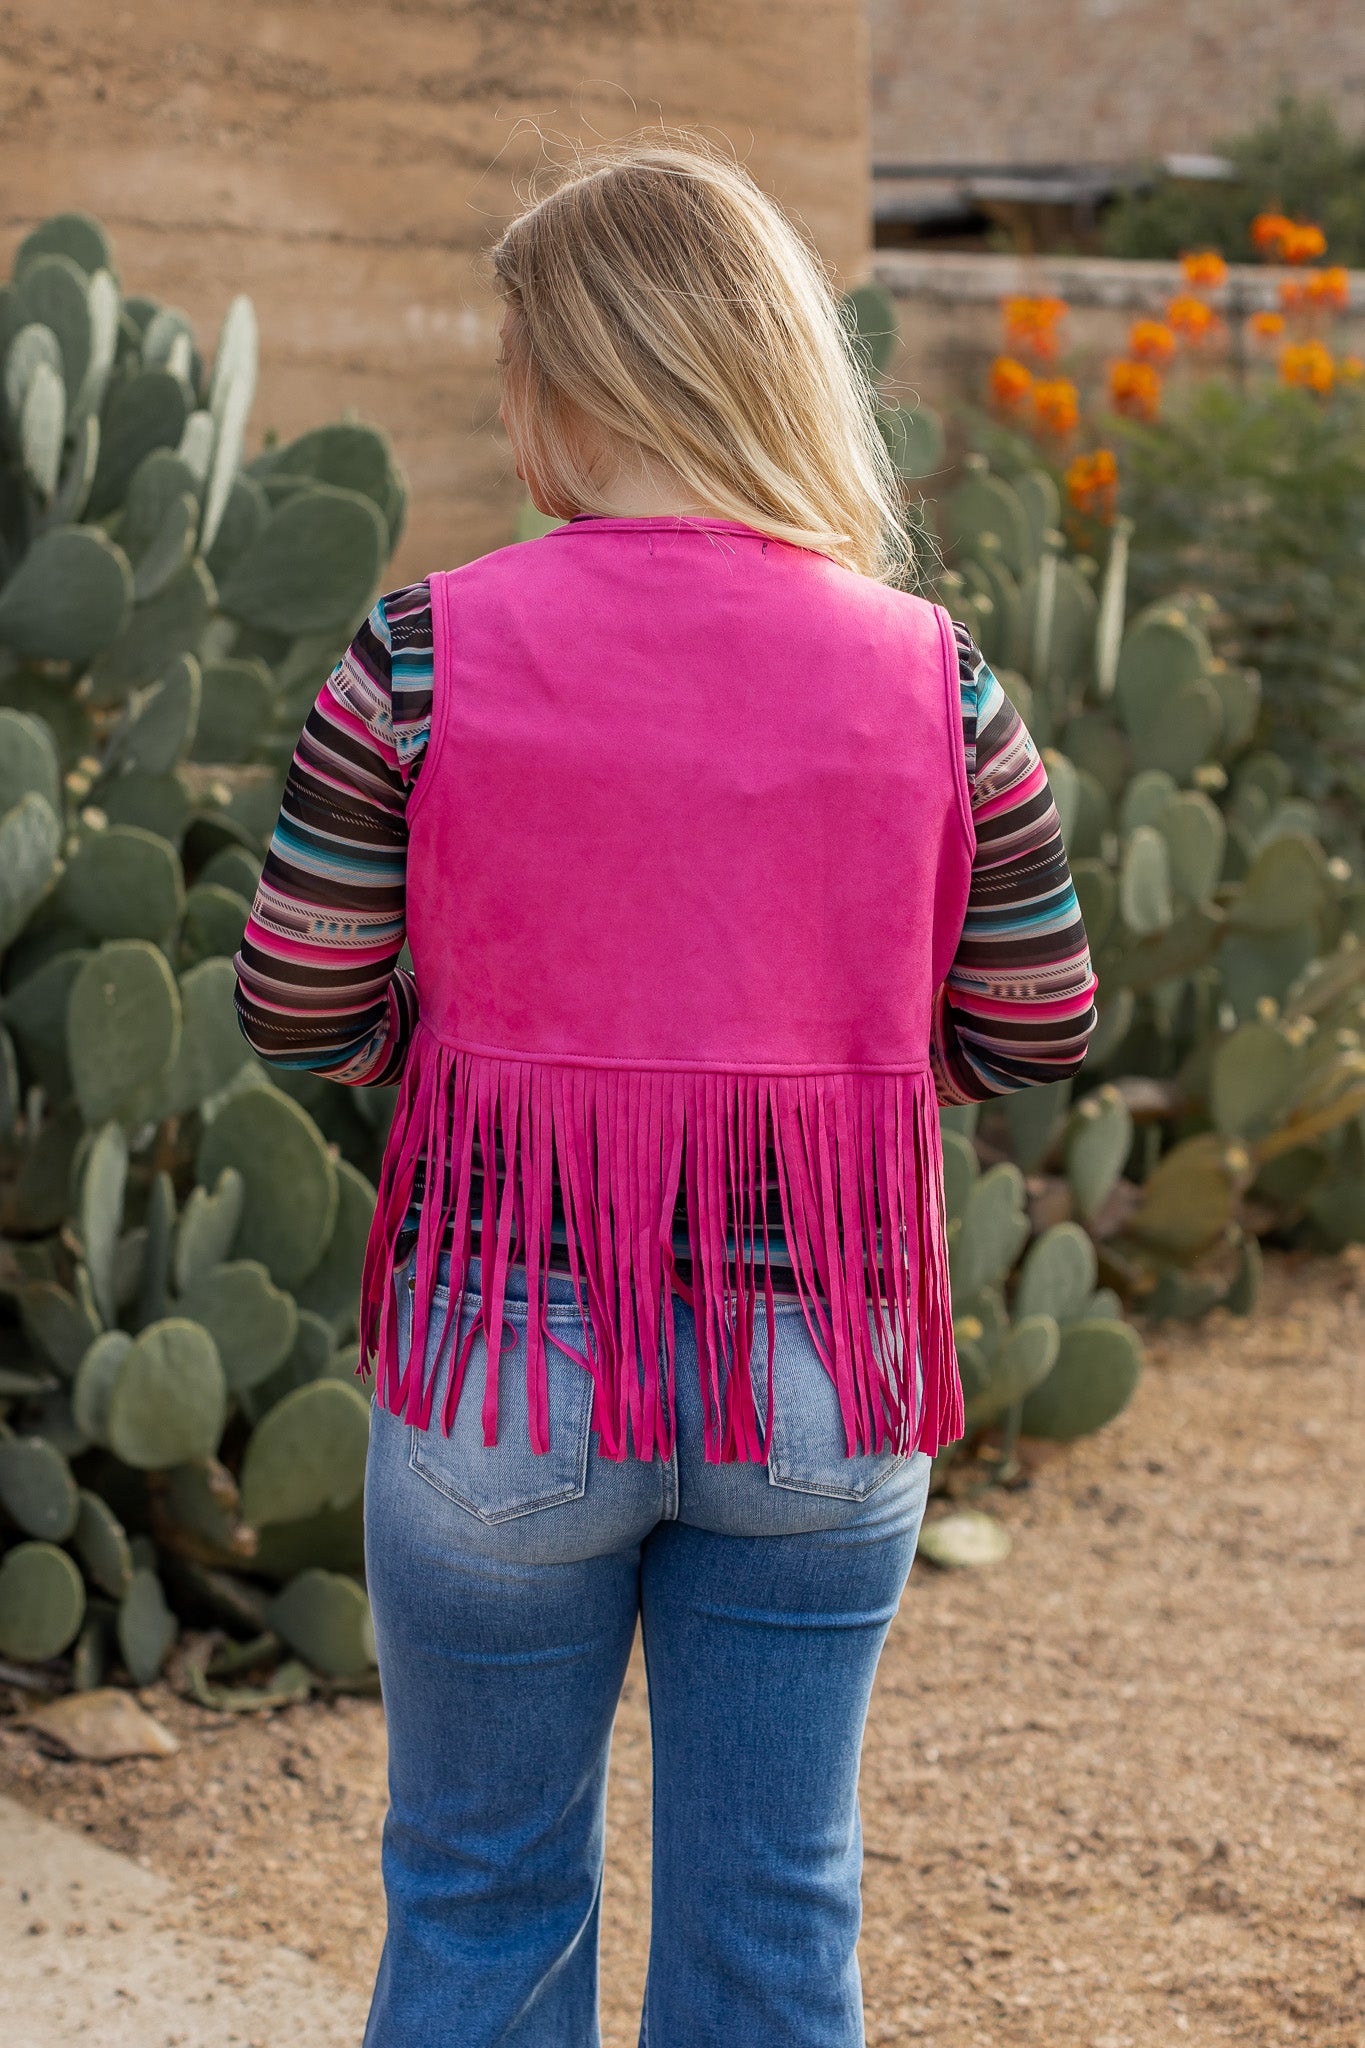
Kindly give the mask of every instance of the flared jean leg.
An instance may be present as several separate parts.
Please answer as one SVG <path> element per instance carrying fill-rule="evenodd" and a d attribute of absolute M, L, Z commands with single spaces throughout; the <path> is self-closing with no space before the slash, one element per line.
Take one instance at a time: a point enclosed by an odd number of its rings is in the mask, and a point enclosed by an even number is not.
<path fill-rule="evenodd" d="M 862 1858 L 857 1783 L 862 1737 L 877 1660 L 911 1565 L 927 1488 L 927 1459 L 921 1469 L 864 1506 L 861 1521 L 815 1533 L 747 1538 L 679 1524 L 661 1525 L 642 1547 L 641 1597 L 654 1755 L 652 1936 L 641 2048 L 750 2048 L 759 2041 L 789 2048 L 861 2048 L 864 2036 L 857 1956 Z"/>
<path fill-rule="evenodd" d="M 609 1742 L 638 1612 L 638 1547 L 558 1566 L 491 1559 L 452 1541 L 452 1518 L 441 1496 L 406 1475 L 408 1430 L 381 1412 L 375 1416 L 366 1496 L 368 1573 L 388 1728 L 390 1811 L 384 1828 L 383 1863 L 389 1922 L 364 2048 L 594 2048 L 600 2039 L 597 2012 L 598 1942 Z"/>

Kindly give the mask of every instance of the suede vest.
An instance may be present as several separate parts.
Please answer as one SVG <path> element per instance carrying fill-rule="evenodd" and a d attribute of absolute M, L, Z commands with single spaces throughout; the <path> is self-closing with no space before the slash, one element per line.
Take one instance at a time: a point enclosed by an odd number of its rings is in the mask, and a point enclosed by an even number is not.
<path fill-rule="evenodd" d="M 771 1295 L 766 1220 L 774 1177 L 787 1250 L 813 1339 L 838 1391 L 849 1452 L 936 1450 L 962 1433 L 962 1401 L 953 1347 L 936 1097 L 928 1062 L 932 1008 L 962 934 L 974 842 L 964 764 L 955 639 L 942 611 L 805 551 L 720 520 L 590 519 L 431 578 L 435 654 L 432 730 L 411 803 L 406 915 L 421 1012 L 394 1117 L 365 1266 L 362 1335 L 385 1407 L 424 1429 L 432 1423 L 439 1373 L 423 1363 L 442 1246 L 453 1241 L 449 1301 L 459 1304 L 470 1247 L 472 1166 L 483 1158 L 482 1309 L 448 1368 L 440 1415 L 449 1429 L 475 1334 L 488 1339 L 482 1406 L 485 1442 L 496 1443 L 504 1290 L 509 1262 L 526 1266 L 528 1398 L 532 1446 L 547 1449 L 547 1322 L 545 1282 L 556 1188 L 588 1340 L 575 1358 L 595 1379 L 594 1422 L 605 1455 L 669 1456 L 673 1440 L 673 1293 L 686 1294 L 696 1314 L 709 1459 L 762 1459 L 773 1413 L 771 1313 L 766 1403 L 755 1386 L 756 1304 Z M 399 1362 L 393 1254 L 420 1165 L 426 1190 L 415 1258 L 412 1350 Z M 689 1223 L 691 1286 L 674 1269 L 672 1225 L 681 1190 Z"/>

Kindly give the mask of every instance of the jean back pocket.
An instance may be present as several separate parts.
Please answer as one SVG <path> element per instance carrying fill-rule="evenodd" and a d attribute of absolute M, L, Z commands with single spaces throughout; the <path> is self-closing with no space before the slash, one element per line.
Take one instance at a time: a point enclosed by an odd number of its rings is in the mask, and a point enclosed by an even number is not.
<path fill-rule="evenodd" d="M 439 1289 L 432 1303 L 432 1342 L 440 1347 L 437 1411 L 428 1430 L 410 1430 L 410 1470 L 483 1523 L 494 1525 L 577 1500 L 586 1492 L 594 1383 L 587 1371 L 547 1342 L 548 1451 L 538 1455 L 531 1447 L 527 1391 L 527 1303 L 508 1299 L 503 1310 L 502 1346 L 498 1360 L 498 1417 L 496 1445 L 485 1446 L 482 1414 L 488 1353 L 484 1331 L 474 1327 L 483 1309 L 479 1293 L 465 1293 L 457 1315 L 445 1316 L 446 1302 Z M 586 1349 L 583 1320 L 576 1306 L 551 1303 L 545 1312 L 547 1326 L 562 1343 L 581 1352 Z M 442 1430 L 439 1410 L 447 1376 L 467 1341 L 468 1357 L 456 1412 L 448 1435 Z"/>
<path fill-rule="evenodd" d="M 849 1456 L 838 1391 L 819 1355 L 799 1306 L 782 1306 L 774 1317 L 774 1413 L 767 1472 L 772 1486 L 852 1502 L 865 1500 L 905 1462 L 891 1449 Z M 766 1381 L 766 1349 L 761 1360 L 756 1342 L 754 1365 L 756 1378 L 761 1366 Z"/>

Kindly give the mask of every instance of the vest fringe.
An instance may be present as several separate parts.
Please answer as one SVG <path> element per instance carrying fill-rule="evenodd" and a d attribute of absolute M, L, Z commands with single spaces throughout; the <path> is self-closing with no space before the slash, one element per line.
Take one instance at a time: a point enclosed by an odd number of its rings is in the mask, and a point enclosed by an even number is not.
<path fill-rule="evenodd" d="M 440 1411 L 443 1429 L 451 1429 L 475 1336 L 484 1331 L 488 1361 L 481 1401 L 485 1445 L 497 1443 L 499 1356 L 508 1265 L 524 1264 L 528 1299 L 526 1370 L 531 1443 L 538 1454 L 548 1450 L 547 1341 L 577 1361 L 595 1381 L 593 1424 L 605 1456 L 669 1457 L 674 1439 L 673 1291 L 689 1302 L 696 1316 L 708 1461 L 766 1460 L 767 1439 L 753 1391 L 752 1356 L 758 1294 L 768 1304 L 767 1417 L 773 1416 L 773 1285 L 767 1226 L 770 1147 L 788 1252 L 810 1333 L 838 1392 L 848 1453 L 937 1451 L 963 1434 L 963 1404 L 954 1351 L 943 1209 L 941 1149 L 934 1089 L 929 1074 L 840 1073 L 801 1077 L 557 1066 L 455 1050 L 419 1027 L 395 1113 L 363 1269 L 361 1376 L 375 1368 L 378 1398 L 391 1413 L 425 1430 L 432 1422 L 440 1363 L 426 1375 L 428 1329 L 443 1244 L 452 1243 L 449 1301 L 457 1318 L 472 1241 L 471 1197 L 475 1136 L 484 1162 L 503 1156 L 502 1186 L 486 1171 L 481 1215 L 482 1309 L 450 1364 Z M 545 1315 L 556 1164 L 567 1231 L 568 1266 L 589 1342 L 583 1353 L 556 1338 Z M 420 1161 L 426 1188 L 416 1247 L 410 1355 L 400 1369 L 393 1260 Z M 686 1287 L 674 1267 L 672 1218 L 684 1173 L 692 1278 Z M 915 1404 L 915 1347 L 921 1362 L 921 1399 Z"/>

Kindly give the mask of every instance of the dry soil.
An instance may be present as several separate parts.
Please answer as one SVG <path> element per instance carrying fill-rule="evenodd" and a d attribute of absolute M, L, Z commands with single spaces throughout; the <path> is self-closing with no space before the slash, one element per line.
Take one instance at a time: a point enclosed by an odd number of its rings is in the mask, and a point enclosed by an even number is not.
<path fill-rule="evenodd" d="M 1365 1569 L 1365 1389 L 1358 1262 L 1273 1266 L 1263 1316 L 1158 1339 L 1135 1404 L 1110 1432 L 1037 1463 L 1028 1486 L 989 1501 L 1014 1534 L 1013 1556 L 991 1572 L 947 1576 L 916 1568 L 883 1662 L 866 1744 L 862 1797 L 867 1848 L 863 1958 L 870 2041 L 962 2048 L 1172 2048 L 1172 2044 L 1358 2048 L 1365 2039 Z M 383 1931 L 376 1848 L 384 1802 L 382 1724 L 377 1704 L 353 1700 L 239 1721 L 213 1717 L 158 1689 L 148 1700 L 184 1740 L 175 1758 L 98 1767 L 50 1761 L 19 1730 L 0 1727 L 0 1777 L 18 1799 L 177 1880 L 188 1925 L 223 1938 L 259 1936 L 293 1945 L 357 1989 L 368 1984 Z M 605 2041 L 632 2044 L 647 1939 L 649 1766 L 644 1681 L 634 1669 L 621 1707 L 614 1761 L 603 1953 Z"/>

